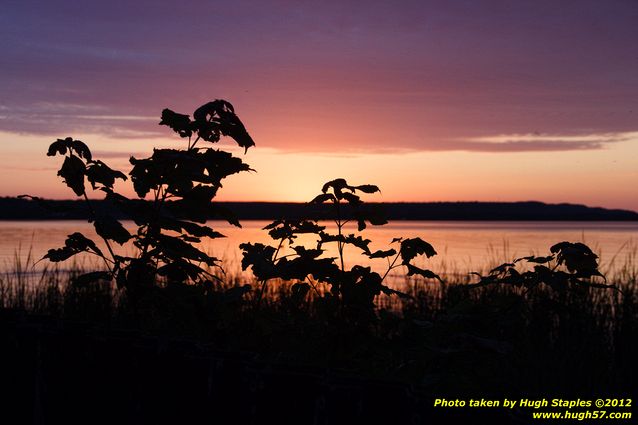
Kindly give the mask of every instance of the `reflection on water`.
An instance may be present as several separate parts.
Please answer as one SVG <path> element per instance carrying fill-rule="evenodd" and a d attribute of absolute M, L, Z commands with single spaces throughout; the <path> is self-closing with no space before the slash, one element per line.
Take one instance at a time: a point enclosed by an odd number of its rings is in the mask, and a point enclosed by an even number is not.
<path fill-rule="evenodd" d="M 370 250 L 387 249 L 393 237 L 419 237 L 431 243 L 439 254 L 431 259 L 417 261 L 415 265 L 446 274 L 463 274 L 473 270 L 480 271 L 514 258 L 533 254 L 546 256 L 551 245 L 560 241 L 585 242 L 601 257 L 601 270 L 612 275 L 631 260 L 635 261 L 638 244 L 638 222 L 503 222 L 439 221 L 396 221 L 384 226 L 370 227 L 363 232 L 364 237 L 372 240 Z M 15 266 L 17 254 L 24 263 L 30 250 L 32 258 L 40 259 L 49 248 L 60 247 L 68 234 L 78 231 L 99 242 L 91 225 L 81 221 L 0 221 L 0 271 L 11 271 Z M 273 243 L 265 231 L 261 230 L 268 222 L 262 221 L 243 221 L 241 230 L 223 222 L 212 222 L 212 227 L 228 237 L 204 243 L 203 249 L 224 261 L 225 269 L 230 272 L 236 272 L 240 269 L 241 253 L 238 247 L 241 242 Z M 368 264 L 378 271 L 383 271 L 388 267 L 385 259 L 372 260 L 359 256 L 355 250 L 345 252 L 350 263 Z M 315 244 L 314 236 L 303 235 L 297 240 L 310 246 Z M 86 256 L 79 259 L 79 263 L 95 261 Z M 325 256 L 337 256 L 333 246 L 333 251 L 326 251 Z M 134 228 L 134 224 L 124 222 L 129 231 Z M 131 253 L 134 248 L 127 246 L 121 250 Z"/>

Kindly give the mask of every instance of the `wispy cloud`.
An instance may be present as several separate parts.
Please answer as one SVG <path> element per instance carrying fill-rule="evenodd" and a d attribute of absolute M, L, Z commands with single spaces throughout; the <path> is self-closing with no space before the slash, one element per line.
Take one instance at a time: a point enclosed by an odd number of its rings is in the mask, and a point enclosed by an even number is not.
<path fill-rule="evenodd" d="M 536 134 L 520 134 L 489 136 L 475 138 L 450 144 L 450 150 L 461 150 L 483 152 L 520 152 L 553 151 L 596 150 L 606 148 L 611 144 L 633 140 L 638 141 L 638 131 L 633 132 L 572 135 L 554 134 L 550 135 Z"/>

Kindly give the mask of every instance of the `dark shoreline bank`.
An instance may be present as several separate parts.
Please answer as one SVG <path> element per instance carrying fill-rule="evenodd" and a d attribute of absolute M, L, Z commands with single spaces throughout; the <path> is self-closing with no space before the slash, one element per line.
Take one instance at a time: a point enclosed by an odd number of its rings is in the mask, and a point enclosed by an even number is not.
<path fill-rule="evenodd" d="M 638 213 L 630 210 L 609 209 L 572 204 L 546 204 L 539 201 L 502 203 L 498 202 L 443 202 L 421 203 L 370 203 L 365 205 L 372 208 L 381 207 L 387 219 L 392 221 L 397 220 L 502 221 L 638 221 Z M 37 201 L 15 198 L 0 198 L 0 220 L 62 220 L 87 219 L 89 215 L 85 205 L 82 201 L 50 200 Z M 304 203 L 251 202 L 217 202 L 213 204 L 231 212 L 240 220 L 254 220 L 297 219 L 315 216 L 330 219 L 326 209 L 319 206 L 310 206 Z M 122 219 L 127 218 L 117 212 L 116 208 L 103 201 L 92 201 L 98 211 L 115 215 Z M 211 214 L 211 219 L 222 217 Z"/>

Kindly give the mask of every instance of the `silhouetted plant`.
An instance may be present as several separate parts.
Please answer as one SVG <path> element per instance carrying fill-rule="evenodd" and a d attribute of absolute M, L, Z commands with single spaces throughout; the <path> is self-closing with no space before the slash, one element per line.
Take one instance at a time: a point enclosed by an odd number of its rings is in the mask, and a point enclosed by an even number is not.
<path fill-rule="evenodd" d="M 207 254 L 194 245 L 204 238 L 220 238 L 222 234 L 204 224 L 212 216 L 222 217 L 235 226 L 240 226 L 238 220 L 229 212 L 211 202 L 222 185 L 221 181 L 229 175 L 250 170 L 249 166 L 226 151 L 196 145 L 201 141 L 216 143 L 223 136 L 229 136 L 247 151 L 254 143 L 229 102 L 216 100 L 197 108 L 191 118 L 168 109 L 163 110 L 160 125 L 166 125 L 187 141 L 187 149 L 155 149 L 150 157 L 142 159 L 129 158 L 133 167 L 129 173 L 136 193 L 141 199 L 151 195 L 149 201 L 129 199 L 113 190 L 116 179 L 126 180 L 127 176 L 94 159 L 87 145 L 70 137 L 56 140 L 49 148 L 47 156 L 61 155 L 65 157 L 58 174 L 75 194 L 85 199 L 95 231 L 104 241 L 107 252 L 103 252 L 92 240 L 77 232 L 68 236 L 64 247 L 49 250 L 44 258 L 54 262 L 64 261 L 81 252 L 87 252 L 99 256 L 104 262 L 106 269 L 83 274 L 75 278 L 75 282 L 88 283 L 100 280 L 115 280 L 118 286 L 131 290 L 154 287 L 161 280 L 170 283 L 200 283 L 211 284 L 217 277 L 208 269 L 220 267 L 218 259 Z M 138 225 L 137 231 L 132 235 L 110 211 L 96 211 L 88 198 L 86 185 L 87 180 L 93 190 L 103 192 L 104 198 Z M 130 242 L 138 249 L 134 256 L 119 255 L 113 247 Z"/>
<path fill-rule="evenodd" d="M 550 247 L 550 255 L 541 257 L 535 256 L 529 256 L 516 259 L 512 262 L 502 264 L 492 269 L 486 277 L 474 272 L 470 273 L 476 275 L 481 279 L 478 283 L 468 285 L 468 287 L 478 287 L 496 284 L 504 284 L 531 289 L 543 284 L 560 291 L 582 287 L 607 288 L 615 288 L 615 286 L 591 281 L 595 277 L 601 277 L 606 283 L 606 278 L 598 269 L 597 255 L 586 245 L 582 243 L 561 242 Z M 520 272 L 516 269 L 516 264 L 524 261 L 534 265 L 532 270 Z"/>
<path fill-rule="evenodd" d="M 253 273 L 260 281 L 262 294 L 268 280 L 276 278 L 296 281 L 292 288 L 294 293 L 304 295 L 318 282 L 330 285 L 330 293 L 325 295 L 343 304 L 370 309 L 374 307 L 374 298 L 382 293 L 407 297 L 404 293 L 394 290 L 384 284 L 389 273 L 396 268 L 406 267 L 408 276 L 421 274 L 424 278 L 442 280 L 434 272 L 419 268 L 410 262 L 419 255 L 424 255 L 428 258 L 436 255 L 434 247 L 419 238 L 394 238 L 391 243 L 399 245 L 397 249 L 370 251 L 370 240 L 354 233 L 346 233 L 346 225 L 352 220 L 356 221 L 358 233 L 362 232 L 368 225 L 385 225 L 387 221 L 378 209 L 364 208 L 364 204 L 357 192 L 371 194 L 379 191 L 378 187 L 370 184 L 355 186 L 350 185 L 341 178 L 326 182 L 321 191 L 309 204 L 314 205 L 329 204 L 331 219 L 336 227 L 331 234 L 317 219 L 285 220 L 276 220 L 264 228 L 278 245 L 273 246 L 256 243 L 246 243 L 239 245 L 243 252 L 242 269 L 252 268 Z M 362 265 L 354 265 L 350 269 L 346 268 L 344 249 L 349 244 L 371 259 L 387 258 L 388 266 L 383 276 Z M 317 236 L 316 246 L 309 248 L 294 243 L 299 234 L 313 234 Z M 338 257 L 322 257 L 324 244 L 336 243 Z M 287 255 L 279 255 L 287 240 L 294 253 Z"/>

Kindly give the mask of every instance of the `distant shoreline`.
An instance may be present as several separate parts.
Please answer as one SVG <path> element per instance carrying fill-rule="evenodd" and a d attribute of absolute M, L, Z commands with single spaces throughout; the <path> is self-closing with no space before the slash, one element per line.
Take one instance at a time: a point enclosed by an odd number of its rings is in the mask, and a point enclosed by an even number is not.
<path fill-rule="evenodd" d="M 380 207 L 384 212 L 387 219 L 393 221 L 414 221 L 418 220 L 429 221 L 638 221 L 638 212 L 616 209 L 610 209 L 573 204 L 548 204 L 540 202 L 530 201 L 526 202 L 440 202 L 418 203 L 403 202 L 397 203 L 370 203 L 365 206 L 369 208 Z M 49 200 L 39 201 L 6 197 L 0 199 L 0 220 L 8 221 L 57 220 L 85 220 L 90 215 L 81 201 Z M 313 216 L 330 219 L 326 209 L 319 206 L 310 206 L 304 203 L 258 202 L 215 202 L 214 204 L 232 211 L 239 220 L 254 220 L 297 219 Z M 113 214 L 122 219 L 127 219 L 111 205 L 103 201 L 93 201 L 98 212 Z M 210 219 L 222 219 L 211 215 Z"/>

